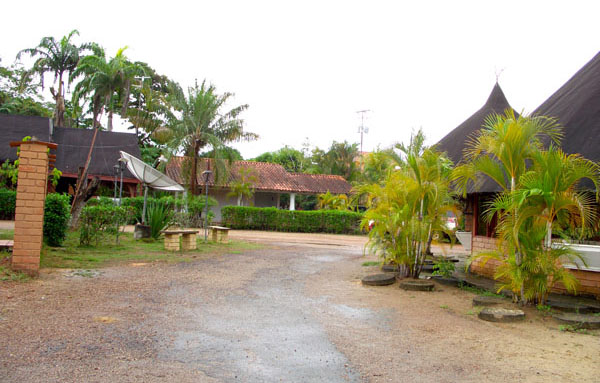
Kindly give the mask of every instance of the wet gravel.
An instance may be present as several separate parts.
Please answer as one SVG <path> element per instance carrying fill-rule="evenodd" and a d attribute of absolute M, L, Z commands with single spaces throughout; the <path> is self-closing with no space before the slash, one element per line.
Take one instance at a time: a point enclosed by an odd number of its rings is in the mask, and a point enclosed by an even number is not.
<path fill-rule="evenodd" d="M 101 273 L 62 271 L 45 271 L 38 280 L 27 283 L 0 283 L 0 382 L 427 382 L 544 382 L 597 382 L 597 367 L 600 362 L 599 336 L 560 332 L 554 321 L 529 309 L 527 322 L 518 324 L 493 324 L 480 321 L 470 312 L 473 294 L 440 285 L 434 293 L 401 291 L 396 284 L 386 287 L 364 287 L 359 278 L 377 271 L 375 267 L 363 267 L 362 244 L 360 239 L 329 236 L 295 236 L 287 243 L 284 235 L 263 235 L 265 249 L 221 256 L 207 255 L 193 262 L 176 264 L 155 263 L 126 265 L 103 269 Z"/>

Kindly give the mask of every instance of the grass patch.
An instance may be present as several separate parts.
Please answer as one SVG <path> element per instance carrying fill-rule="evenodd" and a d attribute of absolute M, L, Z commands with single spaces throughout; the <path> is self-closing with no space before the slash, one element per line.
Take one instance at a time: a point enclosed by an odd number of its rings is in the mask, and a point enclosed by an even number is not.
<path fill-rule="evenodd" d="M 381 263 L 378 261 L 366 261 L 368 262 L 364 262 L 363 261 L 362 266 L 377 266 Z"/>
<path fill-rule="evenodd" d="M 31 278 L 27 274 L 11 270 L 9 266 L 8 267 L 9 262 L 10 252 L 6 251 L 0 251 L 0 281 L 13 281 L 22 282 L 27 281 Z"/>
<path fill-rule="evenodd" d="M 132 261 L 143 262 L 161 261 L 168 262 L 181 262 L 191 261 L 199 256 L 206 254 L 238 254 L 244 251 L 262 248 L 261 244 L 233 241 L 226 243 L 216 243 L 212 242 L 204 243 L 202 238 L 198 237 L 198 250 L 182 252 L 168 252 L 164 250 L 163 240 L 140 241 L 134 239 L 132 233 L 121 233 L 120 238 L 120 244 L 104 242 L 96 247 L 79 245 L 79 232 L 69 232 L 62 247 L 56 248 L 44 246 L 41 255 L 41 268 L 58 268 L 91 269 Z"/>
<path fill-rule="evenodd" d="M 466 312 L 466 315 L 477 315 L 485 308 L 482 306 L 476 306 Z"/>
<path fill-rule="evenodd" d="M 0 229 L 0 240 L 12 240 L 14 237 L 14 231 L 9 229 Z"/>

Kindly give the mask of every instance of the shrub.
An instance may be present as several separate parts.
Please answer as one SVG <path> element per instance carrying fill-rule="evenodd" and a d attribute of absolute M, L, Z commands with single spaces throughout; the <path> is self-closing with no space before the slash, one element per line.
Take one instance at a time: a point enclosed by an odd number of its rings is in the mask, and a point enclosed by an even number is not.
<path fill-rule="evenodd" d="M 51 246 L 60 246 L 65 239 L 68 226 L 68 222 L 70 218 L 70 196 L 65 194 L 51 193 L 46 196 L 44 211 L 44 216 L 43 233 L 46 243 Z"/>
<path fill-rule="evenodd" d="M 346 233 L 352 234 L 360 232 L 359 226 L 363 214 L 349 211 L 319 210 L 320 211 L 297 211 L 281 210 L 273 207 L 269 208 L 244 207 L 236 206 L 226 206 L 221 209 L 223 224 L 235 229 L 266 230 L 292 232 L 316 232 L 335 233 L 339 234 Z"/>
<path fill-rule="evenodd" d="M 170 210 L 166 204 L 154 203 L 147 206 L 146 215 L 146 221 L 148 226 L 150 226 L 150 234 L 153 239 L 158 239 L 161 233 L 160 232 L 166 228 L 172 221 L 173 214 L 171 208 Z"/>
<path fill-rule="evenodd" d="M 83 208 L 80 218 L 80 245 L 89 245 L 93 244 L 97 246 L 107 235 L 116 235 L 119 225 L 125 223 L 132 214 L 131 207 L 121 207 L 114 205 L 99 205 L 87 206 Z"/>
<path fill-rule="evenodd" d="M 175 198 L 171 196 L 167 196 L 165 197 L 155 198 L 149 197 L 147 201 L 147 207 L 151 204 L 161 204 L 171 211 L 176 211 L 181 213 L 184 217 L 184 221 L 191 223 L 185 226 L 193 226 L 198 227 L 202 222 L 201 216 L 205 208 L 205 196 L 200 196 L 188 197 L 187 199 L 181 198 Z M 143 197 L 128 197 L 122 199 L 122 206 L 133 208 L 133 213 L 129 218 L 127 224 L 134 224 L 142 221 L 143 201 Z M 216 200 L 209 197 L 208 202 L 209 206 L 216 206 L 217 204 Z M 187 213 L 182 213 L 187 203 Z"/>
<path fill-rule="evenodd" d="M 14 219 L 16 204 L 16 191 L 7 189 L 0 189 L 0 219 L 6 220 L 10 220 Z"/>

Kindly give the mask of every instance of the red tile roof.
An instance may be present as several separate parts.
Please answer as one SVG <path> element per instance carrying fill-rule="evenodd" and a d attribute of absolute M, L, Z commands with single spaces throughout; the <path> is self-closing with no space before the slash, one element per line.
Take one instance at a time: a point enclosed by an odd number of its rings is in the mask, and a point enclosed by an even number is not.
<path fill-rule="evenodd" d="M 246 168 L 252 169 L 251 174 L 258 178 L 258 182 L 255 185 L 255 189 L 261 191 L 288 192 L 312 194 L 324 193 L 328 191 L 334 194 L 345 194 L 349 193 L 352 187 L 343 177 L 334 175 L 317 175 L 287 172 L 281 165 L 270 163 L 250 161 L 235 161 L 230 164 L 230 172 L 226 180 L 217 185 L 219 187 L 228 187 L 231 183 L 240 179 L 240 169 Z M 184 157 L 174 157 L 168 163 L 166 169 L 166 174 L 171 178 L 181 184 L 185 183 L 182 174 L 182 166 L 184 162 Z M 206 170 L 209 160 L 205 159 L 199 159 L 197 180 L 199 185 L 203 185 L 202 172 Z M 215 187 L 215 181 L 214 174 L 211 174 L 208 183 L 210 187 Z M 215 168 L 213 161 L 211 159 L 211 170 Z"/>
<path fill-rule="evenodd" d="M 292 178 L 305 189 L 310 191 L 312 193 L 325 193 L 328 191 L 333 194 L 349 194 L 352 188 L 352 187 L 342 176 L 336 175 L 315 174 L 293 173 L 289 173 Z"/>

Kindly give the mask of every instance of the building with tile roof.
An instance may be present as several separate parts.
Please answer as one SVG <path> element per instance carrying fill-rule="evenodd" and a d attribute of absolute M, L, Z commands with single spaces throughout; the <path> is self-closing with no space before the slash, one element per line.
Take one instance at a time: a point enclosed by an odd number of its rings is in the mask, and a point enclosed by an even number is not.
<path fill-rule="evenodd" d="M 350 194 L 352 187 L 342 176 L 334 175 L 291 173 L 285 170 L 281 165 L 272 163 L 249 161 L 233 161 L 229 166 L 229 170 L 225 176 L 219 176 L 216 171 L 210 175 L 208 181 L 209 195 L 217 200 L 220 205 L 213 209 L 216 222 L 221 220 L 220 207 L 228 205 L 236 205 L 238 200 L 234 197 L 227 197 L 232 183 L 241 180 L 242 169 L 247 169 L 247 173 L 255 177 L 254 192 L 251 203 L 255 207 L 280 207 L 280 198 L 282 194 L 290 194 L 290 209 L 295 210 L 295 195 L 300 194 L 309 194 L 314 195 L 329 192 L 333 194 Z M 186 165 L 184 157 L 175 157 L 170 160 L 166 167 L 165 174 L 185 187 L 187 182 L 184 174 Z M 216 168 L 213 160 L 203 158 L 198 161 L 198 184 L 203 188 L 206 183 L 201 174 L 207 170 Z"/>

